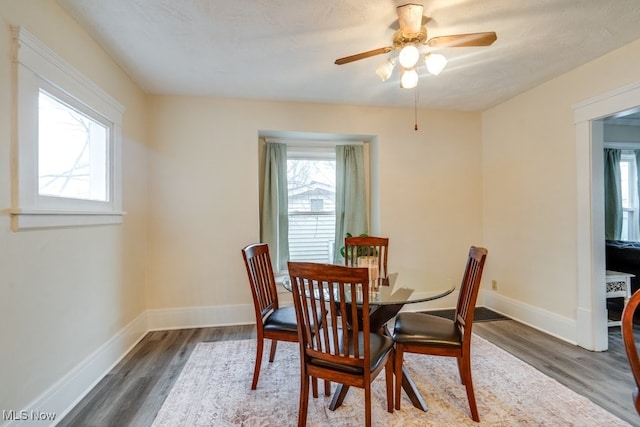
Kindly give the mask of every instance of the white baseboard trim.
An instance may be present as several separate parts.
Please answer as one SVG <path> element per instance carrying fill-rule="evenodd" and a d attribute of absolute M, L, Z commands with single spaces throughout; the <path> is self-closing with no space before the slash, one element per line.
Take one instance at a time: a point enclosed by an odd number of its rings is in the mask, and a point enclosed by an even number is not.
<path fill-rule="evenodd" d="M 221 326 L 249 324 L 255 324 L 255 314 L 253 304 L 244 304 L 240 305 L 214 306 L 159 309 L 147 310 L 149 331 Z"/>
<path fill-rule="evenodd" d="M 146 311 L 140 315 L 102 345 L 43 393 L 24 409 L 16 413 L 13 420 L 4 425 L 8 427 L 15 427 L 55 425 L 114 367 L 144 336 L 148 331 Z M 47 414 L 55 414 L 55 420 L 38 420 L 38 418 Z"/>
<path fill-rule="evenodd" d="M 574 345 L 577 345 L 576 328 L 576 320 L 561 316 L 557 314 L 504 296 L 489 290 L 481 290 L 483 305 L 490 309 L 557 338 Z"/>
<path fill-rule="evenodd" d="M 85 359 L 25 408 L 12 414 L 14 419 L 7 422 L 0 421 L 1 427 L 15 427 L 55 425 L 67 415 L 104 377 L 125 356 L 149 331 L 248 324 L 255 324 L 254 308 L 252 304 L 238 305 L 178 308 L 147 310 L 122 329 Z M 32 419 L 51 413 L 55 413 L 55 420 L 38 420 Z"/>
<path fill-rule="evenodd" d="M 1 425 L 8 427 L 14 427 L 54 425 L 62 419 L 149 331 L 248 324 L 255 323 L 254 310 L 251 304 L 238 305 L 176 308 L 147 310 L 139 316 L 95 351 L 23 410 L 15 414 L 19 417 L 24 414 L 30 417 L 34 414 L 55 412 L 56 418 L 55 422 L 17 419 Z M 481 291 L 480 300 L 486 307 L 565 341 L 575 344 L 576 321 L 520 302 L 489 291 Z"/>
<path fill-rule="evenodd" d="M 577 341 L 576 332 L 576 320 L 560 316 L 554 313 L 521 302 L 504 296 L 490 290 L 481 289 L 479 293 L 476 306 L 483 306 L 496 312 L 518 321 L 540 331 L 572 344 L 576 345 Z M 413 304 L 404 307 L 403 311 L 424 311 L 444 309 L 448 308 L 455 309 L 457 295 L 446 303 L 436 306 L 422 306 L 419 304 Z"/>

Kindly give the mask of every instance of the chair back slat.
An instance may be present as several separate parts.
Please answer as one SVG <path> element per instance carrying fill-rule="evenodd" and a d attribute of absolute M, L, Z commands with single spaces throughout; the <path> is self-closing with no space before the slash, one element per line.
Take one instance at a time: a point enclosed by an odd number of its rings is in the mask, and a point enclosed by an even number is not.
<path fill-rule="evenodd" d="M 369 317 L 360 315 L 369 311 L 369 288 L 367 268 L 351 268 L 336 265 L 298 262 L 288 262 L 295 308 L 299 324 L 299 340 L 301 344 L 301 354 L 305 361 L 311 358 L 348 366 L 364 367 L 364 356 L 370 352 L 369 333 Z M 362 293 L 362 312 L 358 310 L 357 304 L 350 304 L 351 296 Z M 315 315 L 320 322 L 313 320 Z"/>
<path fill-rule="evenodd" d="M 485 261 L 487 254 L 487 250 L 483 248 L 472 246 L 469 251 L 468 257 L 460 289 L 455 315 L 455 322 L 461 333 L 464 336 L 471 333 L 476 303 Z"/>
<path fill-rule="evenodd" d="M 379 278 L 386 278 L 388 275 L 387 265 L 388 255 L 388 249 L 389 239 L 387 238 L 372 236 L 359 236 L 355 237 L 345 237 L 345 266 L 358 267 L 358 257 L 375 257 L 376 265 L 378 269 L 378 274 Z"/>
<path fill-rule="evenodd" d="M 268 245 L 264 243 L 259 243 L 247 246 L 242 251 L 254 301 L 254 305 L 257 311 L 256 315 L 262 318 L 271 311 L 279 308 L 276 285 L 269 253 Z"/>

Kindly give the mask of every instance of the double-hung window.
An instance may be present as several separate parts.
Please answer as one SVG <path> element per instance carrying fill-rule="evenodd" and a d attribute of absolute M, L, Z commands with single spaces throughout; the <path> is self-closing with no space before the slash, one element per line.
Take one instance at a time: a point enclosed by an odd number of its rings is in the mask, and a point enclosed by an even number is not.
<path fill-rule="evenodd" d="M 265 139 L 261 144 L 261 224 L 260 235 L 261 241 L 269 244 L 272 263 L 277 273 L 287 270 L 287 261 L 300 261 L 324 263 L 343 263 L 339 251 L 343 245 L 345 233 L 358 234 L 368 232 L 369 205 L 367 200 L 369 195 L 368 176 L 369 164 L 366 160 L 368 149 L 366 142 L 346 139 L 339 142 L 334 137 L 329 140 L 307 140 Z"/>
<path fill-rule="evenodd" d="M 622 205 L 622 223 L 621 240 L 629 240 L 636 241 L 640 240 L 640 235 L 638 215 L 639 211 L 638 194 L 638 177 L 635 151 L 623 150 L 620 159 L 620 169 Z"/>
<path fill-rule="evenodd" d="M 289 260 L 294 261 L 301 261 L 329 263 L 333 262 L 335 230 L 336 164 L 335 148 L 330 147 L 318 148 L 289 146 L 287 150 L 288 215 Z"/>
<path fill-rule="evenodd" d="M 22 28 L 13 28 L 15 67 L 15 125 L 12 170 L 13 197 L 12 202 L 12 226 L 13 230 L 122 223 L 120 149 L 123 108 L 120 104 Z"/>

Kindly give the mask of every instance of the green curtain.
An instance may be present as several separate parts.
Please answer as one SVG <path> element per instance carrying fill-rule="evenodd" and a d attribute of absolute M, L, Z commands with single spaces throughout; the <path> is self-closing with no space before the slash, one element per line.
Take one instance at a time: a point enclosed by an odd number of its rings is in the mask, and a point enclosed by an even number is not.
<path fill-rule="evenodd" d="M 605 238 L 608 240 L 619 240 L 621 236 L 622 226 L 622 206 L 621 183 L 620 161 L 621 155 L 621 150 L 617 149 L 604 149 L 604 179 L 605 213 Z"/>
<path fill-rule="evenodd" d="M 289 256 L 288 229 L 288 197 L 287 174 L 287 149 L 285 144 L 275 143 L 266 143 L 265 148 L 262 211 L 260 234 L 260 241 L 269 245 L 272 264 L 276 271 L 286 270 Z"/>
<path fill-rule="evenodd" d="M 339 249 L 344 245 L 344 239 L 347 232 L 355 236 L 368 232 L 366 192 L 364 162 L 364 150 L 362 146 L 338 145 L 336 149 L 336 223 L 335 240 L 334 263 L 339 264 L 344 263 Z"/>

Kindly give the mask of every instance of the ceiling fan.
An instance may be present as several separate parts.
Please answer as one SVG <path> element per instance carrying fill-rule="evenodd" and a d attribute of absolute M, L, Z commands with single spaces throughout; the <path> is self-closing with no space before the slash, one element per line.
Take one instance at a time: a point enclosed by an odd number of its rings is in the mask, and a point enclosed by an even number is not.
<path fill-rule="evenodd" d="M 424 61 L 430 74 L 438 75 L 446 66 L 447 60 L 443 55 L 429 51 L 423 47 L 432 48 L 490 46 L 497 38 L 496 32 L 487 32 L 439 36 L 428 39 L 426 27 L 422 25 L 423 15 L 423 5 L 410 3 L 397 7 L 399 29 L 394 33 L 392 46 L 388 46 L 337 59 L 334 64 L 341 65 L 378 55 L 389 53 L 395 50 L 399 50 L 398 56 L 390 58 L 375 71 L 384 82 L 389 78 L 397 61 L 402 67 L 401 81 L 400 85 L 404 88 L 412 88 L 417 86 L 418 76 L 416 69 L 421 55 L 424 55 Z"/>

